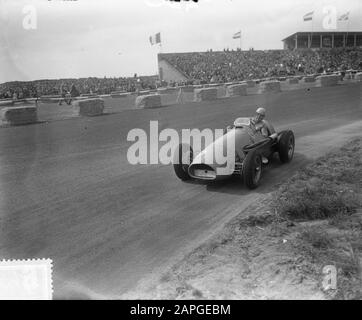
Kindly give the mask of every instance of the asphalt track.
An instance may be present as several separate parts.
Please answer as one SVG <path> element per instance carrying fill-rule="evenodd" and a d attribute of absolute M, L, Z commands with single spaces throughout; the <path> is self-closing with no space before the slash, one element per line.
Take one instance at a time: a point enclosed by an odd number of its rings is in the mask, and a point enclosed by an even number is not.
<path fill-rule="evenodd" d="M 0 259 L 49 258 L 53 259 L 54 298 L 115 298 L 120 297 L 166 266 L 173 258 L 191 248 L 223 223 L 239 212 L 260 195 L 272 191 L 276 183 L 286 178 L 311 159 L 306 150 L 324 152 L 334 144 L 333 136 L 327 137 L 328 143 L 314 142 L 312 137 L 328 130 L 349 124 L 362 119 L 362 84 L 352 84 L 330 88 L 322 88 L 218 100 L 210 103 L 191 103 L 150 110 L 125 110 L 119 113 L 91 118 L 77 118 L 25 126 L 0 128 Z M 249 191 L 236 179 L 209 185 L 193 183 L 183 183 L 176 179 L 171 166 L 155 165 L 132 166 L 127 161 L 126 154 L 130 143 L 126 141 L 127 133 L 134 128 L 141 128 L 148 132 L 149 120 L 158 120 L 160 128 L 174 128 L 178 130 L 185 128 L 225 128 L 235 117 L 252 115 L 257 104 L 267 107 L 269 118 L 277 129 L 292 128 L 299 142 L 303 140 L 303 149 L 297 145 L 295 160 L 290 165 L 280 166 L 276 160 L 264 174 L 261 188 L 255 191 Z"/>

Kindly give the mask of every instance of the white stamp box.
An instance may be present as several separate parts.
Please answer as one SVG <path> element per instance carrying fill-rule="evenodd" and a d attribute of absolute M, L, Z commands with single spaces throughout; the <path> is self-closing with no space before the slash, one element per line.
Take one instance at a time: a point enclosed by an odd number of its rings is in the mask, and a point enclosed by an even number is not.
<path fill-rule="evenodd" d="M 51 300 L 53 292 L 52 285 L 52 260 L 48 259 L 36 259 L 34 260 L 6 260 L 0 261 L 0 300 Z"/>

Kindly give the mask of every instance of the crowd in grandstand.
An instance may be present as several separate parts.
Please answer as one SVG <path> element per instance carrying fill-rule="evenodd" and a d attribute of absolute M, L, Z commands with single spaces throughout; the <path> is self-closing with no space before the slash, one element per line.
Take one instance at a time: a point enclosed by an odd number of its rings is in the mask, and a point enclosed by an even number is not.
<path fill-rule="evenodd" d="M 136 90 L 153 89 L 157 83 L 157 76 L 143 77 L 139 77 L 135 76 L 130 78 L 97 78 L 93 77 L 89 78 L 50 80 L 40 80 L 24 82 L 17 81 L 0 84 L 0 98 L 33 98 L 45 95 L 61 95 L 65 92 L 70 92 L 73 96 L 77 96 L 81 94 L 87 94 L 91 93 L 102 94 L 109 94 L 114 91 L 126 91 L 131 92 Z"/>
<path fill-rule="evenodd" d="M 186 75 L 192 79 L 199 80 L 205 82 L 224 82 L 237 81 L 249 79 L 258 79 L 279 76 L 306 74 L 340 71 L 362 68 L 362 49 L 358 48 L 338 48 L 334 49 L 306 50 L 297 50 L 293 51 L 287 50 L 254 51 L 255 50 L 243 51 L 238 50 L 234 51 L 226 50 L 219 52 L 208 51 L 203 53 L 165 54 L 163 56 L 169 63 L 179 69 Z"/>
<path fill-rule="evenodd" d="M 258 79 L 282 76 L 321 73 L 326 72 L 343 71 L 351 69 L 362 69 L 362 48 L 336 48 L 334 49 L 306 50 L 281 50 L 259 51 L 251 50 L 247 51 L 235 50 L 225 50 L 221 52 L 208 51 L 203 53 L 191 53 L 163 54 L 162 58 L 181 71 L 190 79 L 190 84 L 197 81 L 202 83 L 239 81 L 249 79 Z M 126 91 L 130 92 L 138 90 L 153 89 L 162 85 L 178 85 L 174 83 L 160 83 L 156 76 L 150 77 L 139 77 L 135 76 L 130 78 L 86 78 L 76 79 L 42 80 L 27 82 L 11 82 L 0 84 L 0 98 L 19 98 L 38 97 L 44 95 L 56 95 L 71 92 L 72 96 L 89 93 L 108 94 L 114 91 Z"/>

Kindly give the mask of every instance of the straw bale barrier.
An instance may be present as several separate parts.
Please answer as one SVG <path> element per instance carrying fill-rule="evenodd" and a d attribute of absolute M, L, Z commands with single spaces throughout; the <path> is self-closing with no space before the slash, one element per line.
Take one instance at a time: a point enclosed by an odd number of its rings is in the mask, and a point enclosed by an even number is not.
<path fill-rule="evenodd" d="M 158 94 L 154 94 L 152 95 L 146 95 L 138 96 L 135 101 L 135 107 L 140 109 L 157 108 L 162 106 L 161 100 L 161 96 Z"/>
<path fill-rule="evenodd" d="M 216 100 L 217 98 L 217 89 L 215 88 L 205 88 L 201 89 L 195 89 L 194 94 L 194 101 L 196 102 L 207 101 Z"/>
<path fill-rule="evenodd" d="M 256 81 L 252 80 L 248 80 L 244 82 L 248 85 L 248 88 L 254 88 L 256 85 Z"/>
<path fill-rule="evenodd" d="M 0 109 L 1 118 L 2 122 L 6 124 L 13 125 L 19 125 L 26 124 L 35 123 L 38 121 L 37 112 L 37 107 L 35 106 L 19 106 L 17 107 L 6 107 L 1 110 Z"/>
<path fill-rule="evenodd" d="M 357 73 L 355 74 L 355 78 L 354 79 L 358 81 L 362 81 L 362 72 Z"/>
<path fill-rule="evenodd" d="M 79 112 L 77 113 L 81 116 L 95 116 L 103 114 L 104 106 L 104 100 L 103 100 L 99 98 L 94 98 L 96 99 L 86 99 L 78 100 L 74 102 L 74 108 Z"/>
<path fill-rule="evenodd" d="M 290 85 L 295 84 L 299 84 L 299 79 L 297 78 L 290 78 L 287 80 L 288 84 L 292 84 Z"/>
<path fill-rule="evenodd" d="M 303 79 L 304 82 L 307 83 L 314 83 L 316 80 L 314 76 L 305 76 Z"/>
<path fill-rule="evenodd" d="M 335 74 L 331 75 L 327 75 L 319 76 L 317 79 L 320 84 L 322 87 L 326 87 L 338 85 L 338 81 L 342 78 L 338 75 L 334 75 Z"/>
<path fill-rule="evenodd" d="M 14 105 L 14 101 L 12 100 L 3 100 L 1 101 L 0 102 L 0 108 L 3 107 L 9 106 L 13 106 Z"/>
<path fill-rule="evenodd" d="M 260 83 L 260 93 L 275 92 L 280 92 L 281 90 L 281 85 L 279 81 L 275 81 L 276 80 L 272 81 L 265 81 Z"/>
<path fill-rule="evenodd" d="M 235 85 L 231 85 L 227 87 L 227 91 L 226 95 L 229 97 L 238 96 L 246 96 L 247 94 L 247 88 L 248 88 L 247 84 L 239 84 Z"/>

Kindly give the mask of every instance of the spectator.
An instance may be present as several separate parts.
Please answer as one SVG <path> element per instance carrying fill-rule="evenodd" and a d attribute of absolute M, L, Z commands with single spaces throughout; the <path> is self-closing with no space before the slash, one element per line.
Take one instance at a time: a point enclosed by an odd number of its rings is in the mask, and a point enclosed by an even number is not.
<path fill-rule="evenodd" d="M 255 51 L 256 50 L 242 51 L 232 51 L 225 49 L 221 52 L 215 52 L 209 51 L 205 53 L 173 54 L 164 54 L 161 56 L 192 79 L 208 83 L 217 77 L 220 82 L 240 81 L 251 77 L 257 79 L 291 75 L 306 74 L 313 74 L 322 69 L 330 72 L 351 69 L 361 69 L 362 61 L 362 50 L 354 48 L 336 48 L 332 49 L 310 50 L 297 50 L 293 51 L 285 50 Z"/>
<path fill-rule="evenodd" d="M 70 93 L 71 95 L 71 97 L 76 97 L 80 96 L 80 94 L 74 83 L 73 83 L 71 87 Z"/>
<path fill-rule="evenodd" d="M 176 86 L 196 83 L 203 84 L 212 82 L 227 82 L 296 75 L 302 75 L 319 73 L 362 69 L 362 48 L 337 48 L 327 49 L 314 50 L 308 49 L 290 51 L 286 50 L 280 50 L 258 51 L 253 49 L 248 51 L 233 50 L 225 49 L 219 52 L 210 51 L 199 53 L 161 54 L 164 59 L 188 76 L 190 80 L 182 83 L 168 83 L 162 82 L 161 86 L 169 85 Z M 44 95 L 64 95 L 58 91 L 62 83 L 66 94 L 69 88 L 72 96 L 93 92 L 99 94 L 110 94 L 113 90 L 135 92 L 137 87 L 141 90 L 156 89 L 157 76 L 139 77 L 135 73 L 133 77 L 95 78 L 66 79 L 58 80 L 40 80 L 28 82 L 11 82 L 0 84 L 0 95 L 2 99 L 22 96 L 23 98 L 36 97 Z"/>

